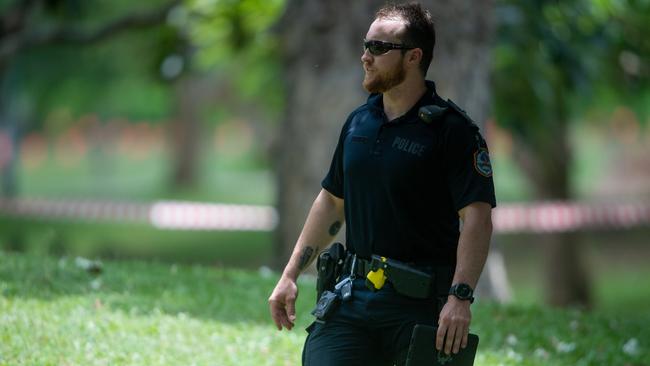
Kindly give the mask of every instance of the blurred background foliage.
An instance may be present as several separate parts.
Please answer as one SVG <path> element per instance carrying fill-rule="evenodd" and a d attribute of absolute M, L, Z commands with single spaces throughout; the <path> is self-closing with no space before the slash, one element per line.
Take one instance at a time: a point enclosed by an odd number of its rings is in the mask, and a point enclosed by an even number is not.
<path fill-rule="evenodd" d="M 594 189 L 612 172 L 603 164 L 597 163 L 588 178 L 591 193 L 578 185 L 579 174 L 573 173 L 591 162 L 602 162 L 609 157 L 601 150 L 590 150 L 581 162 L 576 159 L 590 125 L 607 119 L 589 117 L 607 114 L 613 110 L 626 111 L 630 122 L 638 131 L 648 118 L 650 69 L 647 61 L 650 54 L 650 43 L 644 35 L 650 28 L 650 4 L 646 1 L 592 1 L 582 0 L 555 2 L 536 0 L 522 1 L 502 1 L 497 8 L 498 27 L 493 60 L 493 83 L 494 115 L 497 123 L 509 132 L 515 146 L 514 161 L 525 177 L 532 198 L 539 200 L 607 199 L 620 200 L 624 195 L 619 191 L 608 195 L 594 194 Z M 555 304 L 577 303 L 588 304 L 592 302 L 591 281 L 584 253 L 584 242 L 571 232 L 546 235 L 543 252 L 548 302 Z M 646 157 L 624 157 L 628 161 L 639 161 L 631 166 L 650 166 L 645 148 Z M 631 140 L 641 141 L 637 133 L 632 132 Z M 647 183 L 647 168 L 641 174 Z M 567 288 L 558 292 L 558 282 Z M 647 196 L 647 191 L 634 193 Z"/>
<path fill-rule="evenodd" d="M 1 0 L 2 28 L 0 39 L 0 145 L 3 197 L 90 198 L 143 201 L 170 199 L 273 205 L 277 200 L 273 157 L 283 134 L 278 125 L 287 106 L 279 42 L 274 33 L 287 4 L 282 0 L 205 0 L 132 2 L 121 0 Z M 647 201 L 650 197 L 650 135 L 647 124 L 650 113 L 650 2 L 642 0 L 574 0 L 570 1 L 500 0 L 496 2 L 497 33 L 493 43 L 491 89 L 494 113 L 486 128 L 496 170 L 497 194 L 501 202 L 546 199 L 612 200 L 621 199 Z M 46 253 L 120 258 L 134 257 L 255 267 L 270 263 L 273 233 L 169 232 L 134 224 L 90 224 L 0 217 L 0 248 Z M 536 299 L 527 286 L 539 280 L 526 278 L 530 259 L 518 243 L 527 242 L 537 250 L 543 245 L 524 235 L 498 238 L 514 261 L 515 284 L 525 289 L 525 298 Z M 586 240 L 595 242 L 588 253 L 608 252 L 609 244 L 628 243 L 634 252 L 648 254 L 646 229 L 614 238 L 588 232 Z M 589 264 L 600 263 L 602 257 L 594 255 Z"/>
<path fill-rule="evenodd" d="M 650 43 L 645 35 L 650 29 L 650 4 L 646 1 L 569 1 L 557 2 L 528 0 L 524 1 L 501 1 L 497 7 L 498 29 L 493 60 L 493 75 L 494 111 L 496 121 L 513 135 L 521 153 L 518 157 L 519 165 L 530 179 L 537 198 L 566 199 L 574 196 L 571 173 L 567 170 L 572 169 L 572 142 L 570 123 L 603 123 L 607 118 L 592 118 L 609 114 L 618 107 L 626 107 L 635 114 L 636 123 L 645 125 L 649 115 L 649 67 Z"/>
<path fill-rule="evenodd" d="M 133 13 L 152 11 L 166 6 L 170 2 L 150 1 L 145 4 L 136 4 L 126 1 L 85 1 L 61 0 L 49 2 L 26 15 L 30 34 L 55 32 L 61 29 L 70 33 L 70 38 L 61 37 L 37 46 L 27 45 L 24 51 L 15 53 L 2 61 L 10 66 L 5 70 L 4 85 L 5 95 L 18 98 L 22 95 L 28 95 L 31 110 L 38 113 L 28 127 L 38 130 L 50 111 L 63 107 L 69 110 L 73 119 L 90 112 L 95 113 L 102 119 L 119 118 L 161 120 L 170 117 L 173 96 L 170 90 L 170 83 L 184 72 L 196 71 L 229 75 L 241 98 L 247 98 L 268 107 L 277 114 L 282 101 L 278 96 L 279 85 L 278 58 L 274 40 L 266 31 L 282 11 L 282 1 L 190 1 L 177 5 L 146 29 L 136 29 L 136 25 L 123 25 L 101 39 L 85 41 L 74 37 L 72 33 L 90 34 Z M 10 1 L 5 1 L 2 6 L 8 11 Z M 70 126 L 63 124 L 56 131 Z"/>

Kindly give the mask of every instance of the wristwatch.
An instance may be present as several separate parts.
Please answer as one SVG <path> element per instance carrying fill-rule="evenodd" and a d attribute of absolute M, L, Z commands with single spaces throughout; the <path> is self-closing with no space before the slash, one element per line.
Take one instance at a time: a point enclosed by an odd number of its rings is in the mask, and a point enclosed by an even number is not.
<path fill-rule="evenodd" d="M 474 300 L 473 293 L 474 290 L 467 284 L 463 283 L 459 283 L 452 286 L 449 291 L 449 295 L 453 295 L 454 296 L 461 300 L 469 300 L 472 304 Z"/>

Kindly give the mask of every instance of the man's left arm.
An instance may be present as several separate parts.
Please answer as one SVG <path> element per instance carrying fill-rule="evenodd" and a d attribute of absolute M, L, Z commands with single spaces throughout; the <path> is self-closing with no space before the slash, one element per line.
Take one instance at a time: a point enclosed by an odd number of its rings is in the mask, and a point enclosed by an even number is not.
<path fill-rule="evenodd" d="M 492 230 L 491 211 L 491 204 L 482 202 L 474 202 L 463 208 L 458 212 L 462 223 L 462 229 L 460 235 L 457 252 L 457 264 L 452 284 L 464 283 L 475 288 L 487 258 Z M 470 300 L 460 300 L 460 299 L 450 294 L 440 314 L 436 344 L 437 350 L 442 350 L 444 345 L 445 354 L 458 353 L 460 349 L 467 346 L 469 327 L 471 320 Z M 447 339 L 445 343 L 445 334 Z"/>

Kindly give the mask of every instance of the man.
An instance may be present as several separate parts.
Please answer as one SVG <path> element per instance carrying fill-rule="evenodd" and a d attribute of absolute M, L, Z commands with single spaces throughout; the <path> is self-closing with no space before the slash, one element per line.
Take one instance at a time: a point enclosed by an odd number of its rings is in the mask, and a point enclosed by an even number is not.
<path fill-rule="evenodd" d="M 435 33 L 431 15 L 417 4 L 387 5 L 379 10 L 366 35 L 361 59 L 365 73 L 363 85 L 370 94 L 367 103 L 351 113 L 342 130 L 329 171 L 322 183 L 323 188 L 313 204 L 289 262 L 269 299 L 271 315 L 279 330 L 293 328 L 295 319 L 295 302 L 298 295 L 296 279 L 321 251 L 329 246 L 345 220 L 348 257 L 345 272 L 349 271 L 352 295 L 340 303 L 326 320 L 321 319 L 311 324 L 303 353 L 303 365 L 391 365 L 404 363 L 414 324 L 439 324 L 435 348 L 448 354 L 466 347 L 470 323 L 472 295 L 487 256 L 491 231 L 491 208 L 496 205 L 491 170 L 487 148 L 475 125 L 454 104 L 439 97 L 432 82 L 425 81 L 425 76 L 433 56 Z M 375 287 L 364 278 L 371 271 L 372 256 L 380 256 L 406 265 L 407 269 L 428 273 L 434 285 L 426 297 L 415 297 L 404 293 L 390 277 Z M 428 115 L 421 116 L 418 111 L 425 106 L 433 106 Z M 341 298 L 340 289 L 334 292 Z"/>

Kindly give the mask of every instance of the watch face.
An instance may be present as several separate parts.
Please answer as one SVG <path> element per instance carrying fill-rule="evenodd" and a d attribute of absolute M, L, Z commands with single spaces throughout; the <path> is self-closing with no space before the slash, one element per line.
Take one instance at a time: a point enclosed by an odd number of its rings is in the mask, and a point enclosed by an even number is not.
<path fill-rule="evenodd" d="M 471 296 L 471 289 L 468 285 L 464 284 L 461 284 L 457 287 L 456 292 L 460 298 L 467 298 Z"/>
<path fill-rule="evenodd" d="M 473 290 L 468 284 L 462 283 L 461 283 L 454 285 L 450 290 L 450 294 L 452 294 L 458 298 L 462 300 L 472 300 Z"/>

